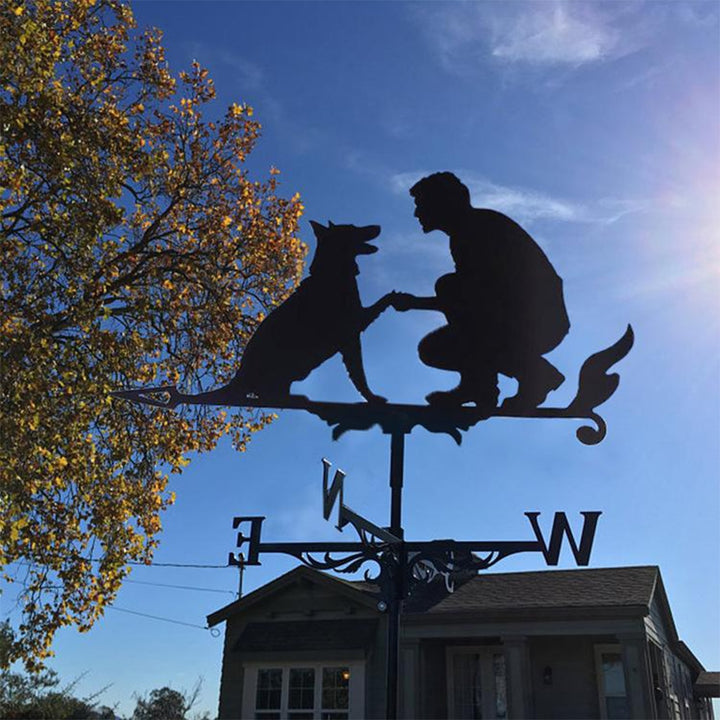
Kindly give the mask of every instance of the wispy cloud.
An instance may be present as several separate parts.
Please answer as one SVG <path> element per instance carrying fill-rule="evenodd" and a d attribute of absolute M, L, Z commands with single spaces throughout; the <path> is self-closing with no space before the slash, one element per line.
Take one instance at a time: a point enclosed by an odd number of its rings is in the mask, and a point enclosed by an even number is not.
<path fill-rule="evenodd" d="M 493 56 L 510 61 L 518 61 L 539 64 L 569 64 L 578 65 L 610 58 L 617 52 L 620 45 L 620 33 L 585 4 L 572 5 L 558 2 L 535 4 L 531 10 L 514 17 L 499 18 L 495 17 L 491 23 L 491 51 Z"/>
<path fill-rule="evenodd" d="M 628 214 L 645 210 L 652 204 L 650 201 L 606 198 L 600 200 L 592 206 L 550 196 L 544 193 L 526 188 L 502 186 L 471 172 L 458 170 L 456 174 L 468 186 L 474 206 L 491 208 L 507 214 L 521 223 L 529 225 L 541 220 L 550 220 L 564 222 L 610 224 Z M 398 194 L 407 193 L 409 188 L 422 177 L 431 173 L 423 170 L 393 174 L 390 178 L 389 183 L 392 191 Z"/>
<path fill-rule="evenodd" d="M 222 49 L 212 47 L 204 43 L 194 42 L 189 44 L 189 53 L 202 64 L 219 63 L 231 67 L 235 73 L 235 80 L 240 88 L 244 90 L 257 90 L 263 88 L 265 81 L 265 74 L 259 66 L 238 54 Z"/>
<path fill-rule="evenodd" d="M 548 0 L 544 2 L 510 3 L 454 3 L 421 5 L 416 8 L 415 15 L 423 32 L 435 50 L 447 70 L 463 74 L 478 67 L 481 62 L 490 59 L 506 64 L 547 67 L 558 66 L 577 66 L 615 59 L 635 51 L 645 44 L 649 33 L 638 13 L 633 13 L 632 6 L 609 3 L 570 2 L 566 0 Z"/>
<path fill-rule="evenodd" d="M 257 105 L 259 117 L 264 124 L 271 121 L 291 148 L 294 153 L 303 154 L 310 152 L 323 143 L 323 135 L 319 130 L 300 126 L 273 92 L 273 78 L 260 66 L 238 53 L 215 47 L 206 43 L 193 42 L 188 45 L 188 54 L 197 59 L 203 64 L 223 65 L 232 69 L 234 76 L 235 88 L 243 98 L 249 100 L 250 104 Z"/>

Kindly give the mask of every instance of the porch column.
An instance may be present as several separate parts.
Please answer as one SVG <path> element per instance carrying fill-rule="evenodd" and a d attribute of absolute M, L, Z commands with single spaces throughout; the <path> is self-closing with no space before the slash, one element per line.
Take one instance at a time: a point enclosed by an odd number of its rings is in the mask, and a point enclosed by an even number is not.
<path fill-rule="evenodd" d="M 422 707 L 417 706 L 420 692 L 419 656 L 420 646 L 419 639 L 410 641 L 402 641 L 400 649 L 400 666 L 399 718 L 415 719 L 421 717 Z"/>
<path fill-rule="evenodd" d="M 526 636 L 504 636 L 502 640 L 506 662 L 506 672 L 508 707 L 508 720 L 526 720 L 533 717 L 532 688 L 532 682 L 530 670 L 529 648 Z"/>
<path fill-rule="evenodd" d="M 647 641 L 643 632 L 628 634 L 619 634 L 618 639 L 621 645 L 626 691 L 632 718 L 643 719 L 656 717 L 652 693 L 652 679 L 647 648 Z"/>

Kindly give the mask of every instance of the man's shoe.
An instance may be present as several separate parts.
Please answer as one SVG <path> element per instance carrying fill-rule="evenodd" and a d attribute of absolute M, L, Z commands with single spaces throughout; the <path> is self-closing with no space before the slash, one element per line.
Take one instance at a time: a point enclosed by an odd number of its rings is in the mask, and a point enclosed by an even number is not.
<path fill-rule="evenodd" d="M 565 376 L 547 361 L 541 378 L 533 378 L 532 382 L 528 380 L 520 381 L 517 394 L 504 400 L 501 409 L 513 412 L 529 411 L 535 409 L 545 401 L 549 393 L 557 389 L 565 381 Z"/>
<path fill-rule="evenodd" d="M 429 405 L 440 408 L 456 408 L 471 402 L 475 404 L 477 408 L 486 411 L 494 410 L 497 406 L 498 394 L 497 387 L 481 392 L 476 389 L 469 388 L 461 383 L 459 386 L 452 390 L 446 391 L 436 391 L 427 395 L 426 399 Z"/>

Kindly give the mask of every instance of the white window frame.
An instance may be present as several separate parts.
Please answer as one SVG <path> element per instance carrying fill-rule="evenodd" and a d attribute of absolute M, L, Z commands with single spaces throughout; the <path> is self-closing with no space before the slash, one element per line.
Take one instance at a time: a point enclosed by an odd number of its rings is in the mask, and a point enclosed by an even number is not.
<path fill-rule="evenodd" d="M 361 661 L 354 661 L 329 659 L 321 661 L 263 662 L 264 661 L 244 663 L 244 674 L 242 712 L 242 718 L 254 719 L 256 711 L 255 710 L 258 669 L 282 669 L 282 683 L 280 717 L 287 718 L 289 712 L 303 712 L 302 710 L 290 709 L 288 707 L 290 669 L 314 669 L 316 678 L 315 687 L 315 706 L 312 711 L 315 720 L 319 720 L 323 710 L 320 705 L 322 697 L 322 668 L 347 667 L 350 673 L 348 695 L 348 720 L 362 720 L 364 716 L 365 678 L 365 663 Z"/>
<path fill-rule="evenodd" d="M 510 702 L 508 692 L 510 682 L 508 676 L 508 670 L 509 666 L 503 645 L 463 646 L 446 646 L 446 655 L 447 699 L 448 717 L 457 717 L 455 705 L 455 690 L 454 657 L 461 655 L 478 655 L 482 656 L 481 665 L 481 687 L 490 689 L 491 693 L 483 692 L 483 717 L 496 718 L 496 692 L 493 662 L 495 655 L 504 655 L 505 662 L 506 702 Z M 508 713 L 506 707 L 506 718 Z"/>
<path fill-rule="evenodd" d="M 607 720 L 607 707 L 606 702 L 607 696 L 605 690 L 605 679 L 602 666 L 602 657 L 604 653 L 620 654 L 623 669 L 623 680 L 625 691 L 625 699 L 630 709 L 630 701 L 625 664 L 625 659 L 623 655 L 621 644 L 595 644 L 594 649 L 596 677 L 600 715 L 601 720 Z"/>

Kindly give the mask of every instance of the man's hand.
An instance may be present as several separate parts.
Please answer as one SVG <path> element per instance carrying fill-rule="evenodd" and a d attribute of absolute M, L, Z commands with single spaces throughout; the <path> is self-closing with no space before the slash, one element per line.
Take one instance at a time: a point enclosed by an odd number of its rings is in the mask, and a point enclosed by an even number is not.
<path fill-rule="evenodd" d="M 408 293 L 394 292 L 388 294 L 390 298 L 390 303 L 395 310 L 402 312 L 409 310 L 440 310 L 437 298 L 433 296 L 429 297 L 419 297 Z"/>
<path fill-rule="evenodd" d="M 398 292 L 393 292 L 390 302 L 393 308 L 397 311 L 403 312 L 414 308 L 417 299 L 413 294 Z"/>

